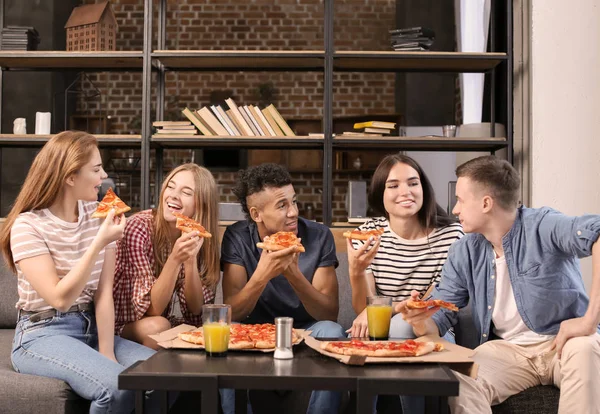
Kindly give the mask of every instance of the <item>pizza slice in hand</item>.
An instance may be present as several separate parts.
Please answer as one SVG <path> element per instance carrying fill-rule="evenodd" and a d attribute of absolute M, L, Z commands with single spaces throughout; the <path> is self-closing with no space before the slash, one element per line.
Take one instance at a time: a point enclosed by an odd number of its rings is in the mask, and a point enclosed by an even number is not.
<path fill-rule="evenodd" d="M 201 224 L 190 218 L 186 216 L 179 213 L 174 213 L 174 215 L 177 219 L 176 224 L 176 228 L 180 230 L 185 233 L 189 233 L 195 231 L 199 232 L 199 237 L 207 238 L 211 238 L 212 234 L 205 229 Z"/>
<path fill-rule="evenodd" d="M 265 250 L 272 251 L 279 251 L 294 246 L 296 252 L 305 252 L 305 249 L 301 243 L 301 240 L 292 232 L 278 232 L 270 236 L 266 236 L 263 242 L 257 243 L 257 247 Z"/>
<path fill-rule="evenodd" d="M 96 218 L 106 218 L 111 209 L 115 208 L 115 216 L 121 215 L 131 210 L 131 207 L 127 206 L 114 192 L 111 186 L 107 191 L 101 202 L 98 204 L 97 208 L 91 217 Z"/>
<path fill-rule="evenodd" d="M 342 234 L 344 238 L 345 237 L 351 239 L 367 241 L 371 237 L 375 238 L 380 237 L 384 231 L 383 227 L 379 229 L 368 230 L 364 230 L 356 229 L 351 231 L 347 231 Z"/>
<path fill-rule="evenodd" d="M 446 309 L 453 311 L 459 311 L 459 308 L 455 304 L 441 300 L 437 299 L 421 300 L 409 299 L 406 304 L 406 307 L 410 309 L 423 309 L 433 307 L 438 307 Z"/>

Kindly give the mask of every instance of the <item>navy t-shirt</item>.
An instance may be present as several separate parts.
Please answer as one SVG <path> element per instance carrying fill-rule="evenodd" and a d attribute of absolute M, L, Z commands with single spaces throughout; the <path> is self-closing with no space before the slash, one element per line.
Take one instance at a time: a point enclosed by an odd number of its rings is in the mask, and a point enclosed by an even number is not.
<path fill-rule="evenodd" d="M 288 281 L 282 274 L 269 281 L 257 302 L 256 306 L 249 316 L 242 323 L 274 323 L 274 317 L 285 316 L 293 317 L 295 327 L 316 321 L 305 309 L 299 298 Z M 300 271 L 311 284 L 316 270 L 320 267 L 338 266 L 334 238 L 328 227 L 318 223 L 298 218 L 298 237 L 302 239 L 302 244 L 306 251 L 299 255 L 298 263 Z M 262 251 L 256 245 L 260 240 L 256 223 L 249 221 L 240 221 L 228 227 L 225 232 L 222 240 L 221 267 L 226 263 L 243 266 L 246 270 L 248 281 L 255 271 Z"/>

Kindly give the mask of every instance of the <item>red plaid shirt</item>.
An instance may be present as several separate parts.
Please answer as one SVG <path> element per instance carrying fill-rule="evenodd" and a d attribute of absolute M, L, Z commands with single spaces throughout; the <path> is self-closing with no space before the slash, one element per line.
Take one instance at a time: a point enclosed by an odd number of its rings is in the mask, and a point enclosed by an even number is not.
<path fill-rule="evenodd" d="M 152 242 L 153 226 L 152 210 L 145 210 L 128 218 L 123 238 L 117 243 L 116 267 L 113 291 L 115 310 L 115 333 L 120 335 L 125 324 L 139 320 L 143 318 L 151 304 L 150 292 L 158 277 L 154 272 L 155 260 Z M 188 311 L 184 291 L 185 276 L 183 264 L 178 275 L 173 296 L 162 315 L 170 321 L 173 326 L 184 322 L 198 326 L 202 326 L 201 315 L 194 315 Z M 204 303 L 214 303 L 215 292 L 207 286 L 202 285 Z M 175 315 L 173 307 L 175 297 L 179 299 L 182 317 Z"/>

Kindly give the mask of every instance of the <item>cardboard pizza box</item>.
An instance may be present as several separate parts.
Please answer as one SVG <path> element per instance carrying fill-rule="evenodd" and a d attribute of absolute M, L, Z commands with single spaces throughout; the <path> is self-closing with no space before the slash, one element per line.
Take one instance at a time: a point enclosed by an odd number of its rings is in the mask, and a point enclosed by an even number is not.
<path fill-rule="evenodd" d="M 149 335 L 149 337 L 157 341 L 158 345 L 166 349 L 195 349 L 204 350 L 204 345 L 198 345 L 183 341 L 177 337 L 179 333 L 190 331 L 201 330 L 202 326 L 198 328 L 192 325 L 182 324 L 170 329 L 154 335 Z M 276 348 L 272 348 L 268 349 L 242 349 L 228 350 L 234 352 L 263 352 L 267 353 L 274 352 Z M 308 331 L 301 329 L 295 329 L 301 338 L 305 338 Z M 295 345 L 302 342 L 302 339 L 297 343 Z"/>
<path fill-rule="evenodd" d="M 440 352 L 434 352 L 418 357 L 368 357 L 341 355 L 337 354 L 321 349 L 321 341 L 307 335 L 304 339 L 306 344 L 317 352 L 335 359 L 342 363 L 349 365 L 379 364 L 388 363 L 436 363 L 443 364 L 456 371 L 475 378 L 477 377 L 477 367 L 472 358 L 474 351 L 470 349 L 451 343 L 439 337 L 431 336 L 426 336 L 415 339 L 417 341 L 430 341 L 444 344 L 444 350 Z"/>

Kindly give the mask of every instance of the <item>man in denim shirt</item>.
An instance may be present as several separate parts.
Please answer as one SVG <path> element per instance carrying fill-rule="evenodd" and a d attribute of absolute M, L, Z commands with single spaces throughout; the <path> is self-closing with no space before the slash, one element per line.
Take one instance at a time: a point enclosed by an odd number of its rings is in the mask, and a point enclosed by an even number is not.
<path fill-rule="evenodd" d="M 520 180 L 517 172 L 509 163 L 492 156 L 473 159 L 457 168 L 457 203 L 453 211 L 459 218 L 465 232 L 469 234 L 453 244 L 443 270 L 441 282 L 432 296 L 454 303 L 461 308 L 471 302 L 476 330 L 480 343 L 473 358 L 480 367 L 477 380 L 457 373 L 460 383 L 460 396 L 449 399 L 452 413 L 491 413 L 491 407 L 532 386 L 553 384 L 561 389 L 559 412 L 600 413 L 600 336 L 597 331 L 600 320 L 600 244 L 596 242 L 600 233 L 600 216 L 569 217 L 549 208 L 532 209 L 518 206 Z M 404 303 L 397 304 L 397 309 L 413 327 L 416 335 L 435 334 L 443 335 L 458 319 L 456 313 L 436 308 L 425 310 L 408 310 Z M 578 258 L 593 256 L 593 279 L 590 300 L 584 288 Z"/>

